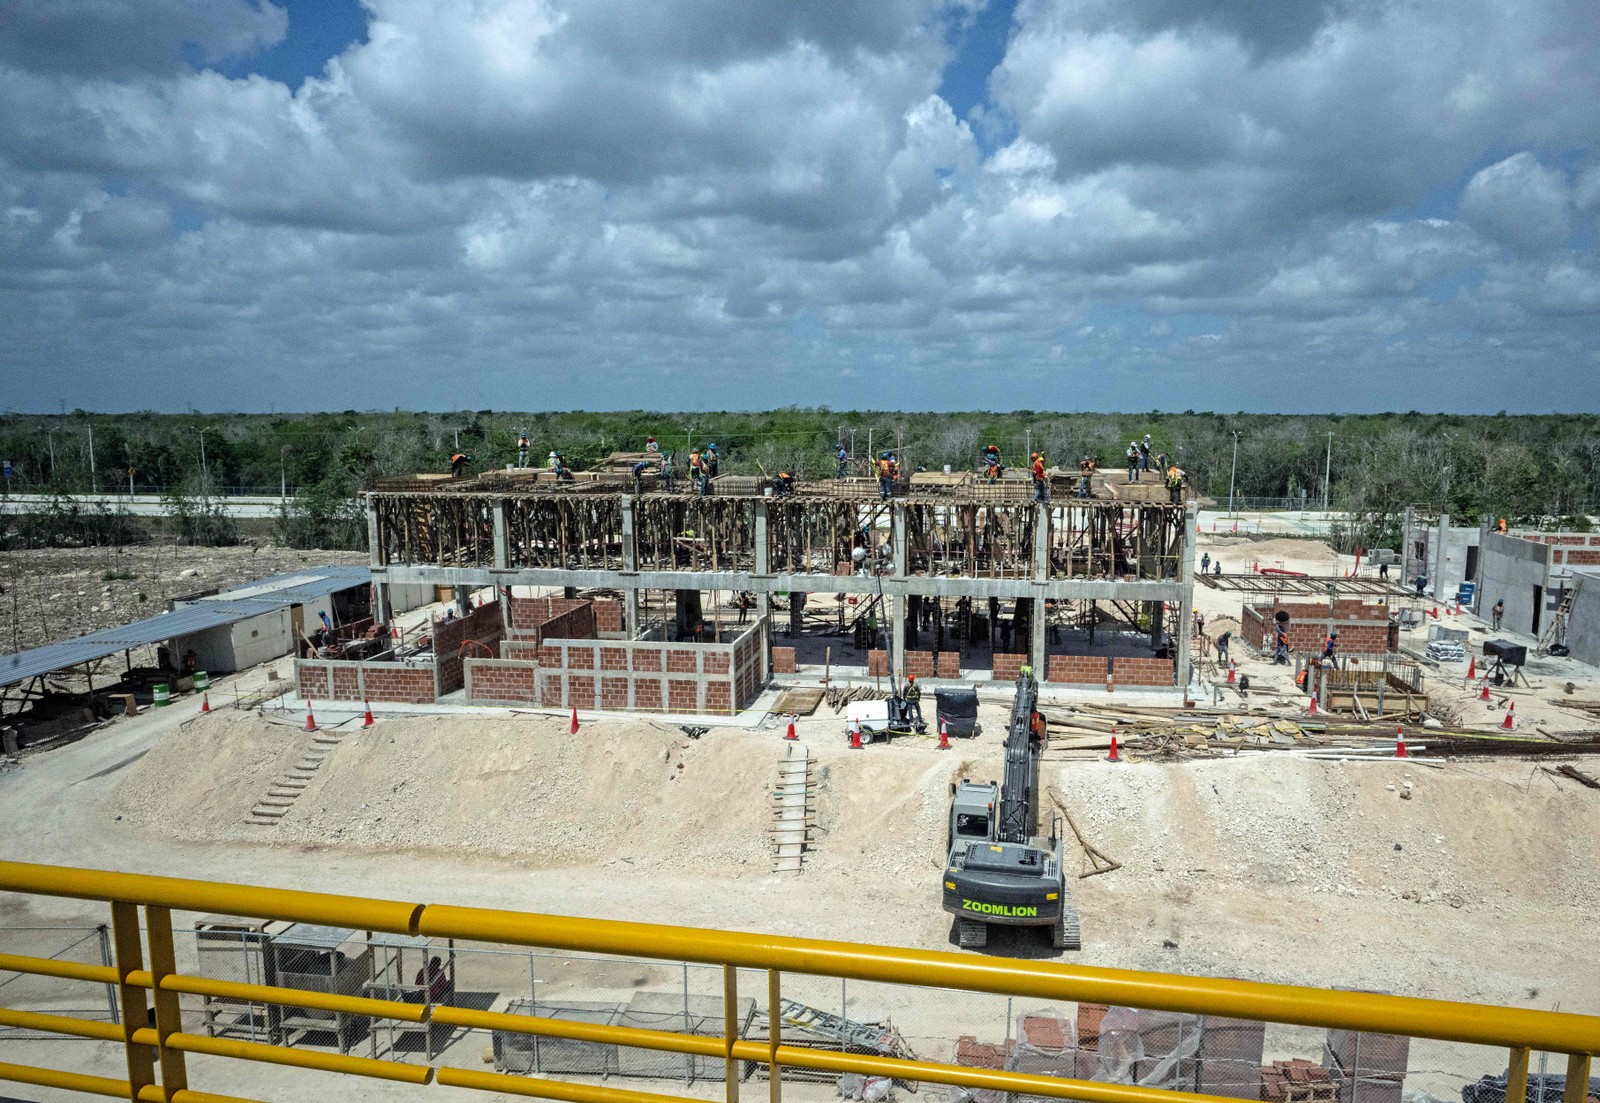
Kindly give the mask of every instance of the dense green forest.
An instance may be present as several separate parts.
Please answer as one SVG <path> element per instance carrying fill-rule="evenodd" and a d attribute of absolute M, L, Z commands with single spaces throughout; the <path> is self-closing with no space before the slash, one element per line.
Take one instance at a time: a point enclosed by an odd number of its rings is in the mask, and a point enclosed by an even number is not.
<path fill-rule="evenodd" d="M 649 434 L 682 457 L 690 445 L 716 441 L 729 473 L 774 473 L 785 468 L 813 478 L 831 475 L 836 441 L 859 459 L 891 446 L 907 466 L 972 468 L 983 445 L 997 444 L 1009 462 L 1025 464 L 1030 448 L 1069 468 L 1086 453 L 1115 468 L 1129 441 L 1151 435 L 1154 450 L 1171 454 L 1204 494 L 1226 504 L 1231 482 L 1243 508 L 1321 508 L 1325 483 L 1332 506 L 1357 514 L 1368 542 L 1389 540 L 1398 514 L 1409 504 L 1448 512 L 1464 521 L 1504 516 L 1513 523 L 1586 526 L 1600 483 L 1600 415 L 1464 416 L 1411 413 L 1323 416 L 1194 413 L 1068 414 L 1029 411 L 949 414 L 785 408 L 764 412 L 517 412 L 164 415 L 16 415 L 0 416 L 0 456 L 12 464 L 9 492 L 161 492 L 192 515 L 195 540 L 226 538 L 210 520 L 212 497 L 243 491 L 275 495 L 286 487 L 293 502 L 282 518 L 283 538 L 301 546 L 358 544 L 365 532 L 352 496 L 384 475 L 444 470 L 457 448 L 472 455 L 474 471 L 515 463 L 518 434 L 528 433 L 534 465 L 555 448 L 578 470 L 614 451 L 639 450 Z"/>

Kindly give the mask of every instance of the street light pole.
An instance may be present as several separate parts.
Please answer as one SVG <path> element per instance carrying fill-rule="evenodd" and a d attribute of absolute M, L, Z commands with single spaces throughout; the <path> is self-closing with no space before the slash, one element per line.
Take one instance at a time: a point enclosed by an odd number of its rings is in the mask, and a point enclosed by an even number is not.
<path fill-rule="evenodd" d="M 52 485 L 54 485 L 56 478 L 56 461 L 53 443 L 53 436 L 54 432 L 59 431 L 58 427 L 47 430 L 47 437 L 49 449 L 50 469 L 50 473 Z"/>
<path fill-rule="evenodd" d="M 87 427 L 89 455 L 91 472 L 91 493 L 98 493 L 96 467 L 94 449 L 93 430 L 92 423 L 89 423 Z"/>
<path fill-rule="evenodd" d="M 1325 464 L 1324 497 L 1323 510 L 1326 515 L 1329 509 L 1329 491 L 1331 468 L 1331 445 L 1334 433 L 1330 430 L 1327 435 L 1328 440 Z"/>
<path fill-rule="evenodd" d="M 1230 473 L 1229 514 L 1230 520 L 1234 515 L 1234 494 L 1237 463 L 1237 458 L 1239 431 L 1233 431 L 1234 442 L 1233 447 L 1232 465 Z"/>
<path fill-rule="evenodd" d="M 202 501 L 208 501 L 208 492 L 209 484 L 208 467 L 204 439 L 208 428 L 199 428 L 200 448 L 202 463 Z"/>

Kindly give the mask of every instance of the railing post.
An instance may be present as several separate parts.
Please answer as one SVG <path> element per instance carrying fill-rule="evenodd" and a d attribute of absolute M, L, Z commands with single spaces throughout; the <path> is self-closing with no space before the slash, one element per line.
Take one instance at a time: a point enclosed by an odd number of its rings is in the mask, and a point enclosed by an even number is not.
<path fill-rule="evenodd" d="M 734 1044 L 739 1041 L 737 1007 L 738 989 L 737 966 L 724 964 L 724 1034 L 726 1103 L 739 1103 L 739 1079 L 736 1072 L 737 1062 L 733 1054 Z M 1580 1097 L 1579 1103 L 1584 1103 Z"/>
<path fill-rule="evenodd" d="M 114 966 L 109 930 L 107 924 L 100 924 L 97 928 L 101 960 L 101 964 L 109 968 Z M 104 988 L 108 1004 L 109 1017 L 111 1024 L 121 1024 L 121 1018 L 118 1005 L 117 986 L 108 983 Z"/>
<path fill-rule="evenodd" d="M 1505 1099 L 1506 1103 L 1526 1103 L 1529 1068 L 1530 1051 L 1526 1046 L 1509 1050 L 1507 1082 Z"/>
<path fill-rule="evenodd" d="M 1585 1103 L 1588 1093 L 1588 1084 L 1590 1076 L 1591 1057 L 1586 1054 L 1571 1054 L 1568 1058 L 1566 1078 L 1564 1089 L 1563 1103 Z"/>
<path fill-rule="evenodd" d="M 768 970 L 769 1072 L 769 1095 L 770 1103 L 781 1103 L 782 1094 L 780 1070 L 777 1059 L 778 1049 L 781 1043 L 780 982 L 780 974 L 778 970 Z"/>
<path fill-rule="evenodd" d="M 161 983 L 164 978 L 177 973 L 170 910 L 164 906 L 147 905 L 145 909 L 152 978 L 154 986 L 153 993 L 162 1087 L 168 1095 L 188 1089 L 185 1059 L 182 1051 L 168 1047 L 167 1040 L 170 1035 L 182 1032 L 180 997 L 177 992 L 162 990 Z"/>
<path fill-rule="evenodd" d="M 115 963 L 118 975 L 118 992 L 131 1100 L 138 1100 L 141 1089 L 155 1083 L 153 1055 L 148 1047 L 135 1044 L 132 1040 L 133 1032 L 147 1026 L 148 1010 L 143 990 L 127 982 L 128 975 L 143 968 L 143 958 L 136 904 L 113 901 L 111 905 Z"/>

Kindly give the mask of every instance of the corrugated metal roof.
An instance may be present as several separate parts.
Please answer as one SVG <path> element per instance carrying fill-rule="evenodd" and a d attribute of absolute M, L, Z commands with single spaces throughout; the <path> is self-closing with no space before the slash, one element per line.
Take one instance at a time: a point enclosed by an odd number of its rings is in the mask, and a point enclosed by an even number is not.
<path fill-rule="evenodd" d="M 149 645 L 244 620 L 295 605 L 312 604 L 329 595 L 351 587 L 371 583 L 369 568 L 348 566 L 320 566 L 269 578 L 247 586 L 183 603 L 171 611 L 153 617 L 11 655 L 0 656 L 0 685 L 10 685 L 118 653 L 133 647 Z"/>

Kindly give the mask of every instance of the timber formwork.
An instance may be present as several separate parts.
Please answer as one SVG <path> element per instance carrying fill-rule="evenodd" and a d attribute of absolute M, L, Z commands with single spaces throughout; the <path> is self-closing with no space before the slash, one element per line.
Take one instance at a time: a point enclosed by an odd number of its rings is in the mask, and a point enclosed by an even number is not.
<path fill-rule="evenodd" d="M 1192 608 L 1194 505 L 1068 498 L 1050 501 L 996 500 L 983 486 L 880 500 L 845 482 L 802 486 L 799 495 L 780 497 L 652 493 L 632 494 L 613 486 L 579 492 L 526 484 L 492 489 L 382 490 L 368 495 L 369 542 L 381 609 L 386 610 L 388 585 L 603 587 L 622 592 L 632 632 L 641 589 L 751 591 L 765 606 L 771 594 L 823 592 L 874 595 L 898 602 L 911 597 L 1108 602 L 1149 608 L 1158 639 L 1164 611 L 1174 626 L 1188 625 Z M 1180 686 L 1189 680 L 1188 632 L 1171 632 Z M 1032 658 L 1043 668 L 1045 617 L 1032 617 Z M 903 617 L 894 617 L 890 651 L 903 653 Z"/>

